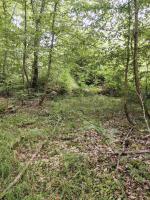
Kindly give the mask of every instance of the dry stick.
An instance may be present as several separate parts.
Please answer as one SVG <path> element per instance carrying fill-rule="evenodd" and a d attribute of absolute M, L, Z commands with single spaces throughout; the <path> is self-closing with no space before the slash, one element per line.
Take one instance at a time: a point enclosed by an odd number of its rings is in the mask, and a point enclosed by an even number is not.
<path fill-rule="evenodd" d="M 125 151 L 120 155 L 123 156 L 132 155 L 139 154 L 137 155 L 146 154 L 150 154 L 150 149 L 148 149 L 146 150 L 132 151 Z M 112 153 L 114 152 L 108 152 L 107 154 L 117 156 L 121 154 L 118 152 Z M 105 152 L 105 154 L 106 154 L 106 153 Z"/>
<path fill-rule="evenodd" d="M 3 199 L 9 190 L 15 185 L 16 185 L 17 181 L 18 183 L 19 181 L 25 173 L 28 168 L 31 164 L 32 162 L 41 150 L 43 147 L 47 142 L 49 138 L 48 136 L 47 140 L 46 140 L 40 144 L 38 146 L 34 154 L 31 158 L 27 163 L 25 167 L 23 169 L 15 178 L 8 186 L 0 195 L 0 199 Z M 55 132 L 56 128 L 58 125 L 60 121 L 60 120 L 59 118 L 52 132 L 53 133 Z"/>
<path fill-rule="evenodd" d="M 123 150 L 119 153 L 117 161 L 116 170 L 117 171 L 119 167 L 120 161 L 121 156 L 125 151 L 126 142 L 128 138 L 133 130 L 133 127 L 132 127 L 126 136 L 123 142 L 122 149 Z"/>
<path fill-rule="evenodd" d="M 4 197 L 11 188 L 20 180 L 28 168 L 29 166 L 40 151 L 42 148 L 45 142 L 41 143 L 43 144 L 40 144 L 36 151 L 29 161 L 28 161 L 26 165 L 23 169 L 15 178 L 8 186 L 0 195 L 0 199 L 3 199 Z"/>

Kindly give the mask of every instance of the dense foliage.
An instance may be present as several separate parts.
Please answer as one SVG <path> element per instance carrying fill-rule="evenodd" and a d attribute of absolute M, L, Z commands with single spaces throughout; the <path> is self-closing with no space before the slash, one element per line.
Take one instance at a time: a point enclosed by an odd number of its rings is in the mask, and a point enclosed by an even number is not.
<path fill-rule="evenodd" d="M 93 86 L 98 93 L 102 90 L 106 93 L 116 95 L 123 94 L 124 86 L 124 73 L 127 56 L 127 44 L 129 21 L 129 5 L 130 7 L 130 52 L 129 73 L 128 77 L 129 81 L 129 88 L 132 93 L 134 91 L 133 70 L 133 63 L 134 11 L 134 5 L 133 1 L 109 0 L 103 0 L 100 2 L 96 0 L 89 1 L 83 0 L 74 1 L 68 0 L 64 1 L 58 0 L 49 1 L 45 0 L 40 1 L 36 0 L 2 0 L 0 3 L 0 54 L 1 58 L 0 67 L 0 73 L 1 91 L 6 92 L 10 88 L 23 88 L 32 87 L 35 91 L 44 90 L 44 86 L 48 78 L 48 87 L 51 90 L 62 90 L 68 92 Z M 150 87 L 149 76 L 149 39 L 150 29 L 149 0 L 139 1 L 139 49 L 138 51 L 140 78 L 142 82 L 143 91 L 147 96 Z"/>
<path fill-rule="evenodd" d="M 116 200 L 150 199 L 150 97 L 150 0 L 0 0 L 0 137 L 0 199 L 7 200 Z"/>

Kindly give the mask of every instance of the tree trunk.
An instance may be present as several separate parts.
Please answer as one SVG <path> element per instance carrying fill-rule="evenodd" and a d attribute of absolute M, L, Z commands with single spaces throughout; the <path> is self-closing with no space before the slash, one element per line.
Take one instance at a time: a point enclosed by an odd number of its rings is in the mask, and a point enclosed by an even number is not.
<path fill-rule="evenodd" d="M 54 6 L 53 16 L 52 23 L 51 31 L 52 33 L 51 43 L 49 51 L 48 64 L 48 68 L 46 80 L 44 88 L 44 93 L 39 102 L 39 106 L 43 106 L 42 105 L 46 97 L 48 86 L 49 79 L 51 66 L 52 64 L 52 58 L 53 54 L 52 56 L 54 45 L 55 33 L 54 28 L 55 30 L 55 25 L 56 17 L 58 2 L 60 1 L 57 1 Z"/>
<path fill-rule="evenodd" d="M 33 0 L 31 0 L 32 8 L 33 13 L 35 18 L 35 28 L 34 45 L 34 58 L 32 68 L 32 77 L 31 86 L 36 92 L 38 88 L 38 84 L 39 70 L 39 51 L 40 39 L 40 35 L 39 31 L 40 33 L 41 18 L 44 11 L 45 5 L 45 0 L 42 0 L 41 4 L 40 13 L 38 17 L 37 16 L 37 12 L 36 14 L 34 8 L 34 4 Z"/>
<path fill-rule="evenodd" d="M 8 16 L 7 17 L 7 13 L 6 2 L 4 0 L 2 1 L 3 5 L 3 10 L 5 18 L 5 26 L 4 35 L 5 41 L 4 39 L 5 48 L 4 52 L 3 56 L 4 54 L 3 59 L 3 69 L 2 74 L 3 72 L 3 79 L 5 83 L 6 75 L 7 63 L 7 59 L 8 53 L 6 48 L 8 43 L 7 28 L 7 24 L 6 20 Z"/>
<path fill-rule="evenodd" d="M 23 60 L 23 78 L 25 75 L 27 83 L 27 88 L 29 88 L 29 80 L 26 68 L 26 64 L 27 50 L 27 40 L 26 36 L 27 32 L 27 0 L 24 0 L 24 40 L 23 45 L 24 45 Z M 23 79 L 24 81 L 24 78 Z"/>
<path fill-rule="evenodd" d="M 128 29 L 127 42 L 126 57 L 125 75 L 125 81 L 124 96 L 124 111 L 127 119 L 130 124 L 134 125 L 134 124 L 129 114 L 128 107 L 128 88 L 129 90 L 128 85 L 128 74 L 130 59 L 130 48 L 131 32 L 131 8 L 130 1 L 128 1 Z"/>
<path fill-rule="evenodd" d="M 36 20 L 35 24 L 36 30 L 34 41 L 34 59 L 32 67 L 32 72 L 33 74 L 31 86 L 34 90 L 37 90 L 38 86 L 38 80 L 39 68 L 38 70 L 39 66 L 38 68 L 39 56 L 39 39 L 40 41 L 39 34 L 39 30 L 40 20 Z"/>
<path fill-rule="evenodd" d="M 149 63 L 147 61 L 147 68 L 146 73 L 145 86 L 145 100 L 147 100 L 148 96 L 148 84 L 149 70 Z"/>
<path fill-rule="evenodd" d="M 138 17 L 139 9 L 138 4 L 138 0 L 134 0 L 135 17 L 134 28 L 134 46 L 133 63 L 134 75 L 136 90 L 137 95 L 140 105 L 144 111 L 146 115 L 146 116 L 150 118 L 150 113 L 149 115 L 148 110 L 146 106 L 143 102 L 144 102 L 143 97 L 141 92 L 141 88 L 139 76 L 138 58 L 138 38 L 139 40 L 138 34 L 138 30 L 139 22 Z"/>
<path fill-rule="evenodd" d="M 134 0 L 135 14 L 134 30 L 134 48 L 133 61 L 134 71 L 134 75 L 135 81 L 136 91 L 138 95 L 141 95 L 140 83 L 139 76 L 138 61 L 138 15 L 139 9 L 137 4 L 137 0 Z"/>
<path fill-rule="evenodd" d="M 5 17 L 5 23 L 4 38 L 5 36 L 4 40 L 5 39 L 4 41 L 5 47 L 3 61 L 3 69 L 2 74 L 3 72 L 3 77 L 4 83 L 7 75 L 7 71 L 6 73 L 7 69 L 8 51 L 6 48 L 8 44 L 8 36 L 7 29 L 8 23 L 7 25 L 7 20 L 8 18 L 10 22 L 11 22 L 15 13 L 16 6 L 17 2 L 15 5 L 14 4 L 13 11 L 10 18 L 9 17 L 8 13 L 7 12 L 7 8 L 6 1 L 4 0 L 2 2 L 4 15 Z"/>

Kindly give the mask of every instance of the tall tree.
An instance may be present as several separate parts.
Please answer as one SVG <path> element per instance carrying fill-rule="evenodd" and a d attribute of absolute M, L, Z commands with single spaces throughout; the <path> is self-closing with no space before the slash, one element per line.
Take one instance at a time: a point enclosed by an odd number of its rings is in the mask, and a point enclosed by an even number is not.
<path fill-rule="evenodd" d="M 23 43 L 24 47 L 23 54 L 23 78 L 25 75 L 27 83 L 27 87 L 29 87 L 29 80 L 26 68 L 26 64 L 27 50 L 27 0 L 24 0 L 24 39 Z M 23 79 L 24 81 L 24 78 Z"/>
<path fill-rule="evenodd" d="M 4 0 L 2 1 L 3 5 L 3 9 L 5 20 L 5 28 L 4 32 L 5 36 L 5 46 L 3 60 L 3 77 L 4 81 L 6 77 L 6 73 L 7 61 L 7 55 L 8 53 L 6 48 L 8 40 L 7 42 L 7 26 L 6 28 L 7 24 L 6 22 L 7 16 L 7 6 L 5 1 Z"/>
<path fill-rule="evenodd" d="M 56 19 L 57 9 L 59 1 L 59 0 L 55 2 L 54 6 L 53 15 L 51 29 L 51 42 L 49 50 L 48 63 L 48 68 L 46 80 L 44 89 L 44 93 L 39 102 L 40 107 L 43 103 L 46 97 L 46 95 L 48 87 L 49 79 L 50 75 L 50 71 L 52 63 L 53 51 L 54 46 L 55 34 L 55 25 Z"/>
<path fill-rule="evenodd" d="M 134 77 L 135 81 L 136 91 L 139 101 L 140 104 L 143 110 L 144 115 L 146 118 L 145 114 L 146 115 L 150 118 L 150 113 L 149 115 L 148 110 L 145 104 L 144 103 L 143 96 L 141 92 L 141 87 L 139 75 L 139 71 L 138 58 L 138 49 L 139 33 L 139 17 L 138 19 L 139 13 L 139 2 L 138 0 L 134 0 L 134 10 L 135 16 L 134 14 L 135 19 L 134 24 L 134 46 L 133 61 Z"/>
<path fill-rule="evenodd" d="M 39 53 L 40 37 L 40 28 L 42 15 L 44 11 L 45 5 L 45 0 L 41 0 L 41 3 L 39 15 L 37 12 L 35 8 L 35 3 L 37 3 L 33 0 L 31 0 L 32 11 L 34 16 L 35 26 L 34 44 L 34 58 L 32 68 L 32 76 L 31 87 L 36 91 L 37 91 L 38 85 L 39 68 Z"/>
<path fill-rule="evenodd" d="M 9 36 L 9 26 L 11 25 L 13 18 L 15 14 L 16 8 L 16 3 L 14 4 L 13 9 L 11 15 L 8 11 L 8 5 L 6 0 L 2 0 L 2 4 L 4 19 L 4 28 L 3 32 L 4 36 L 4 45 L 2 66 L 3 66 L 2 68 L 2 72 L 4 83 L 6 83 L 5 81 L 7 77 L 8 65 L 8 59 L 9 53 L 8 55 L 9 50 L 8 52 Z"/>
<path fill-rule="evenodd" d="M 131 33 L 131 17 L 132 19 L 131 14 L 131 7 L 130 3 L 131 4 L 130 0 L 128 2 L 128 27 L 127 40 L 126 55 L 126 59 L 125 74 L 125 82 L 124 97 L 124 109 L 126 117 L 129 122 L 129 123 L 133 125 L 134 124 L 129 114 L 128 105 L 128 95 L 129 91 L 128 82 L 128 74 L 129 70 L 130 58 L 130 49 Z"/>

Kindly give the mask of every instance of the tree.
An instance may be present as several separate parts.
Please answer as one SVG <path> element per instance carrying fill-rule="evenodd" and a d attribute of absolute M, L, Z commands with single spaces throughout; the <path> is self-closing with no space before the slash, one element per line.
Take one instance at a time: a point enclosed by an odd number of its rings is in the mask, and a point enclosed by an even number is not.
<path fill-rule="evenodd" d="M 28 76 L 26 68 L 26 64 L 27 50 L 27 0 L 24 0 L 24 39 L 23 43 L 24 47 L 23 54 L 23 82 L 25 82 L 24 80 L 24 76 L 26 77 L 27 85 L 28 88 L 30 85 Z"/>
<path fill-rule="evenodd" d="M 35 28 L 34 43 L 34 58 L 32 68 L 32 76 L 31 87 L 36 91 L 37 91 L 38 85 L 39 68 L 39 52 L 40 36 L 40 28 L 42 15 L 44 11 L 45 5 L 45 0 L 41 0 L 40 13 L 38 14 L 35 8 L 35 4 L 38 4 L 38 0 L 37 2 L 34 2 L 34 0 L 31 0 L 32 10 L 34 17 Z"/>
<path fill-rule="evenodd" d="M 143 96 L 141 92 L 141 86 L 139 76 L 138 58 L 138 49 L 139 33 L 139 29 L 138 31 L 139 23 L 138 16 L 139 12 L 139 8 L 138 1 L 136 0 L 134 0 L 134 10 L 135 16 L 134 14 L 135 19 L 134 24 L 134 46 L 133 63 L 134 75 L 136 91 L 139 101 L 140 104 L 142 108 L 148 117 L 150 118 L 150 113 L 149 115 L 148 110 L 145 104 L 144 103 Z"/>
<path fill-rule="evenodd" d="M 7 2 L 4 0 L 2 0 L 3 13 L 4 17 L 4 44 L 3 59 L 3 78 L 5 81 L 7 74 L 6 76 L 6 72 L 8 64 L 7 59 L 8 61 L 8 51 L 6 47 L 7 47 L 9 38 L 8 35 L 8 27 L 12 20 L 14 16 L 16 7 L 16 4 L 14 5 L 13 10 L 9 18 L 9 14 L 7 8 Z"/>
<path fill-rule="evenodd" d="M 130 1 L 128 1 L 128 26 L 127 41 L 126 55 L 126 59 L 125 74 L 125 87 L 124 91 L 125 89 L 124 96 L 124 109 L 126 117 L 130 124 L 131 122 L 132 126 L 134 124 L 131 118 L 130 117 L 128 109 L 128 89 L 129 91 L 128 82 L 128 74 L 129 70 L 130 58 L 130 49 L 131 33 L 131 18 L 132 20 L 131 13 L 131 8 Z"/>
<path fill-rule="evenodd" d="M 44 90 L 44 93 L 39 102 L 40 107 L 43 103 L 46 97 L 48 86 L 49 79 L 50 75 L 50 73 L 52 62 L 53 50 L 54 46 L 55 32 L 55 25 L 57 10 L 58 5 L 59 1 L 59 0 L 55 2 L 54 5 L 53 15 L 52 19 L 51 32 L 51 42 L 49 50 L 48 63 L 48 67 L 46 79 Z"/>

